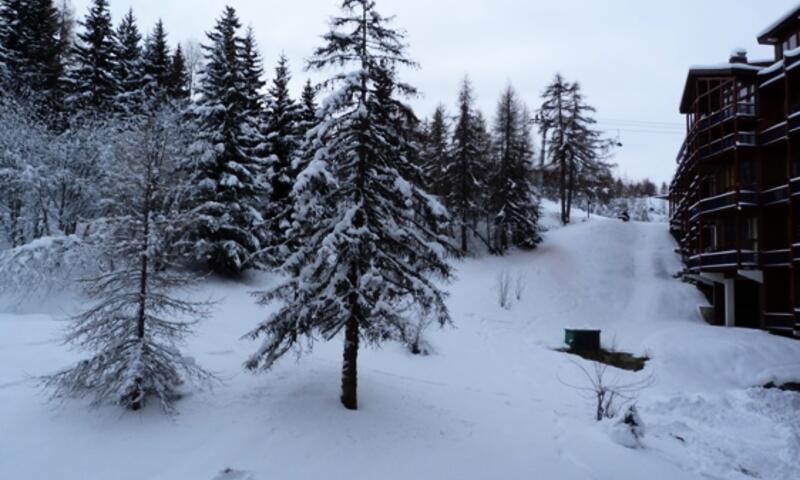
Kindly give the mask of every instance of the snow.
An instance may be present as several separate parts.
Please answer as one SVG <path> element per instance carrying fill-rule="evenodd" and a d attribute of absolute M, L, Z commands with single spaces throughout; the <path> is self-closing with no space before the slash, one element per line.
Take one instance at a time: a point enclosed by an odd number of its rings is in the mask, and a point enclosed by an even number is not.
<path fill-rule="evenodd" d="M 781 16 L 760 33 L 757 37 L 763 37 L 770 34 L 774 30 L 785 22 L 793 17 L 800 17 L 800 4 L 796 4 L 789 10 Z"/>
<path fill-rule="evenodd" d="M 694 65 L 689 68 L 693 71 L 698 70 L 706 71 L 704 70 L 729 70 L 727 69 L 736 70 L 736 69 L 743 70 L 751 70 L 760 71 L 763 67 L 755 65 L 740 63 L 718 63 L 720 64 L 706 65 Z"/>
<path fill-rule="evenodd" d="M 381 350 L 362 350 L 359 367 L 360 412 L 344 411 L 338 400 L 342 342 L 319 343 L 298 361 L 286 357 L 268 374 L 255 376 L 243 371 L 242 364 L 258 345 L 239 338 L 270 312 L 257 306 L 248 292 L 270 288 L 278 279 L 266 274 L 253 275 L 244 283 L 210 279 L 193 295 L 223 299 L 211 318 L 201 323 L 183 351 L 223 380 L 214 391 L 187 390 L 175 416 L 164 416 L 155 406 L 135 415 L 110 407 L 90 409 L 87 402 L 48 403 L 34 378 L 61 368 L 82 356 L 57 342 L 64 325 L 61 311 L 72 311 L 82 300 L 39 301 L 13 310 L 0 306 L 0 473 L 3 480 L 60 479 L 185 480 L 361 478 L 558 479 L 800 479 L 800 394 L 755 388 L 771 379 L 800 380 L 800 342 L 757 331 L 711 327 L 699 320 L 697 306 L 706 302 L 696 289 L 671 277 L 681 267 L 665 223 L 629 223 L 576 213 L 573 226 L 558 228 L 556 206 L 546 201 L 542 217 L 550 229 L 537 251 L 465 260 L 457 264 L 457 278 L 449 287 L 454 327 L 428 332 L 433 356 L 411 356 L 402 345 L 387 345 Z M 652 358 L 643 373 L 616 372 L 626 381 L 653 375 L 653 386 L 642 392 L 636 406 L 648 431 L 641 449 L 629 449 L 613 441 L 608 422 L 595 423 L 592 402 L 565 384 L 582 382 L 576 358 L 553 350 L 562 346 L 564 326 L 583 323 L 603 330 L 604 345 Z M 507 310 L 499 307 L 494 284 L 501 271 L 524 277 L 522 296 Z"/>

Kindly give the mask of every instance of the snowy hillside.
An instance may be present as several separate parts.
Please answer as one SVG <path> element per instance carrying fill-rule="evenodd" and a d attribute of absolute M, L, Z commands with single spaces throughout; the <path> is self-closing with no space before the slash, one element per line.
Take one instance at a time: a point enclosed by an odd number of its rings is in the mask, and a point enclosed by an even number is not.
<path fill-rule="evenodd" d="M 117 407 L 92 410 L 84 402 L 49 403 L 33 378 L 79 358 L 56 341 L 64 324 L 60 312 L 74 308 L 81 301 L 68 298 L 0 314 L 0 477 L 5 480 L 72 479 L 175 480 L 364 478 L 555 479 L 800 479 L 800 395 L 773 390 L 750 389 L 773 380 L 800 380 L 800 343 L 755 331 L 719 329 L 702 324 L 695 308 L 705 300 L 692 287 L 671 278 L 680 265 L 665 224 L 627 223 L 598 218 L 549 232 L 537 252 L 468 260 L 457 265 L 457 278 L 449 287 L 454 327 L 430 332 L 433 356 L 413 357 L 398 344 L 364 352 L 360 363 L 361 411 L 342 410 L 337 398 L 341 356 L 341 342 L 322 343 L 298 361 L 286 357 L 272 373 L 257 377 L 243 371 L 242 364 L 256 345 L 237 339 L 266 315 L 247 293 L 271 282 L 268 276 L 252 276 L 247 285 L 211 280 L 204 284 L 197 298 L 223 297 L 211 318 L 200 325 L 184 351 L 221 378 L 224 383 L 211 392 L 190 391 L 177 405 L 178 415 L 167 418 L 153 406 L 141 414 L 122 413 Z M 652 357 L 643 373 L 618 373 L 626 379 L 653 375 L 653 386 L 641 393 L 638 407 L 646 426 L 645 449 L 631 450 L 611 441 L 606 423 L 594 423 L 592 402 L 567 385 L 583 382 L 574 357 L 553 350 L 562 346 L 564 326 L 601 326 L 606 346 Z M 504 271 L 521 280 L 525 290 L 509 311 L 498 306 L 495 280 Z"/>

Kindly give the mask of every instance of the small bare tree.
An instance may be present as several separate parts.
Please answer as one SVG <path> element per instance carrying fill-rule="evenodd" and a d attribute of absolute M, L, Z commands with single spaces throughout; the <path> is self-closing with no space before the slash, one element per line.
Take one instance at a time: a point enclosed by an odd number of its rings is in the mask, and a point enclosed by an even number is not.
<path fill-rule="evenodd" d="M 497 275 L 495 288 L 498 298 L 498 302 L 501 308 L 508 310 L 512 307 L 512 303 L 511 291 L 512 287 L 512 278 L 511 274 L 508 270 L 504 270 Z"/>
<path fill-rule="evenodd" d="M 587 398 L 593 400 L 595 405 L 595 417 L 598 422 L 606 418 L 614 418 L 622 407 L 636 400 L 639 393 L 652 385 L 653 377 L 649 375 L 641 379 L 628 382 L 622 381 L 618 375 L 609 373 L 609 366 L 600 362 L 592 361 L 590 368 L 576 361 L 571 362 L 581 371 L 587 384 L 577 385 L 565 382 L 560 379 L 561 383 L 582 392 Z"/>

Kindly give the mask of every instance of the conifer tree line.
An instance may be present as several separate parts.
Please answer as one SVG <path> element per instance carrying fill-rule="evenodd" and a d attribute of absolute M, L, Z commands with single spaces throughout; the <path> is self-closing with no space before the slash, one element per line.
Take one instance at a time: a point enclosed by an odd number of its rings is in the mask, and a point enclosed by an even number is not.
<path fill-rule="evenodd" d="M 470 80 L 462 81 L 452 114 L 440 106 L 429 120 L 421 120 L 405 101 L 418 91 L 401 79 L 404 68 L 417 66 L 407 55 L 405 34 L 369 0 L 340 0 L 341 11 L 304 67 L 328 78 L 317 85 L 308 80 L 298 97 L 291 95 L 291 62 L 282 54 L 273 70 L 265 68 L 253 29 L 245 28 L 233 7 L 225 7 L 202 42 L 200 63 L 193 45 L 171 45 L 167 28 L 160 20 L 145 34 L 132 9 L 114 24 L 107 0 L 95 0 L 79 18 L 66 4 L 47 0 L 0 0 L 0 272 L 7 274 L 0 286 L 26 288 L 23 272 L 75 268 L 92 306 L 74 317 L 66 340 L 88 351 L 89 358 L 44 380 L 57 396 L 83 396 L 137 410 L 153 398 L 169 411 L 188 380 L 213 384 L 213 376 L 181 354 L 179 346 L 212 305 L 181 296 L 207 272 L 234 278 L 253 268 L 280 271 L 283 282 L 257 296 L 260 303 L 276 303 L 279 308 L 245 336 L 261 344 L 243 365 L 251 371 L 269 370 L 282 356 L 314 341 L 344 337 L 341 401 L 347 409 L 358 409 L 357 382 L 359 347 L 394 340 L 419 346 L 419 325 L 451 323 L 441 285 L 451 277 L 449 259 L 482 250 L 501 255 L 513 248 L 534 249 L 541 241 L 539 200 L 555 175 L 566 221 L 573 203 L 608 171 L 606 142 L 597 130 L 578 86 L 556 79 L 536 112 L 528 109 L 511 86 L 502 93 L 489 120 L 478 108 Z M 540 153 L 533 142 L 537 127 L 544 140 Z"/>

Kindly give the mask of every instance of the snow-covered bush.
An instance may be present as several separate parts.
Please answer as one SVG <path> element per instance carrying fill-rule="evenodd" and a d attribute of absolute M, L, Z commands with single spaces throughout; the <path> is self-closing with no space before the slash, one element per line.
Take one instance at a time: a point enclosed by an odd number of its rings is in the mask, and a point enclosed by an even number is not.
<path fill-rule="evenodd" d="M 416 321 L 411 321 L 406 324 L 402 333 L 403 341 L 411 354 L 418 355 L 426 356 L 432 354 L 432 348 L 425 337 L 425 333 L 433 322 L 432 318 L 422 315 L 417 317 Z"/>
<path fill-rule="evenodd" d="M 24 297 L 34 294 L 44 294 L 57 290 L 67 289 L 76 283 L 77 279 L 89 274 L 94 274 L 100 269 L 101 259 L 95 246 L 83 240 L 76 235 L 43 237 L 21 246 L 0 252 L 0 291 L 5 295 Z"/>
<path fill-rule="evenodd" d="M 609 429 L 609 434 L 613 441 L 628 448 L 639 448 L 643 447 L 643 439 L 646 432 L 646 428 L 635 405 L 630 405 L 622 416 L 613 421 Z"/>

